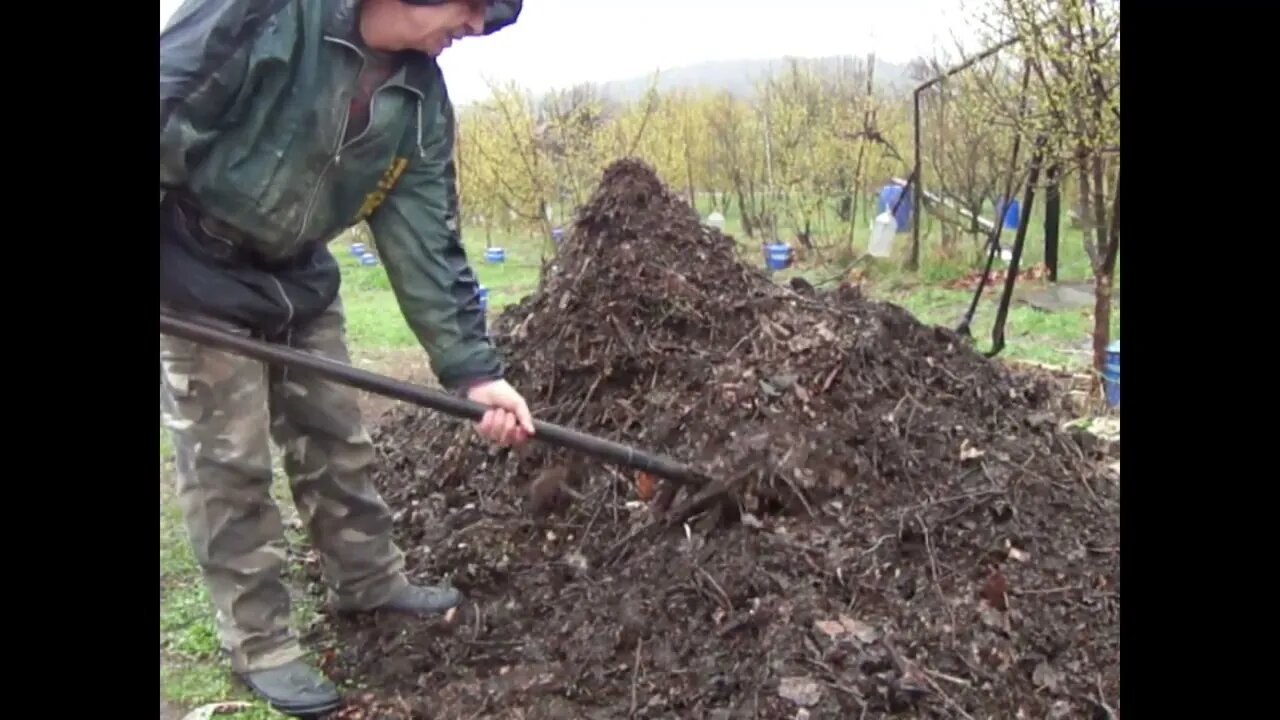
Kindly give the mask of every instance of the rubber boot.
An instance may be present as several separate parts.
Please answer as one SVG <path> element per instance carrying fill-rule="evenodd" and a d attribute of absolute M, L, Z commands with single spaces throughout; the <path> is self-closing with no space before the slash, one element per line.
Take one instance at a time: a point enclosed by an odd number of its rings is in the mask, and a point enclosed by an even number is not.
<path fill-rule="evenodd" d="M 268 702 L 272 708 L 283 714 L 298 717 L 317 717 L 336 710 L 343 702 L 335 686 L 321 674 L 303 661 L 297 660 L 279 667 L 239 674 L 240 680 L 252 690 Z"/>
<path fill-rule="evenodd" d="M 334 613 L 347 616 L 374 612 L 387 612 L 402 613 L 422 616 L 439 615 L 459 605 L 464 598 L 458 590 L 448 586 L 421 586 L 409 584 L 396 591 L 389 599 L 380 605 L 372 607 L 358 607 L 339 603 L 332 606 Z"/>

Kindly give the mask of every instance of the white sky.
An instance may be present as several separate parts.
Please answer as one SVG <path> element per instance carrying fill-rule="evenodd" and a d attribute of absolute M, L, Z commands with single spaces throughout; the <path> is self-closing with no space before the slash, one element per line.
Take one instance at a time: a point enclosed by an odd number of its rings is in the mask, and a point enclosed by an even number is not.
<path fill-rule="evenodd" d="M 534 92 L 577 83 L 627 79 L 662 69 L 709 61 L 797 56 L 808 57 L 843 54 L 864 55 L 871 48 L 883 59 L 902 63 L 941 44 L 952 49 L 951 32 L 967 39 L 958 0 L 526 0 L 520 21 L 490 37 L 468 38 L 444 53 L 440 60 L 454 100 L 462 104 L 488 94 L 485 78 L 501 81 L 513 80 Z M 182 0 L 160 0 L 161 26 Z"/>

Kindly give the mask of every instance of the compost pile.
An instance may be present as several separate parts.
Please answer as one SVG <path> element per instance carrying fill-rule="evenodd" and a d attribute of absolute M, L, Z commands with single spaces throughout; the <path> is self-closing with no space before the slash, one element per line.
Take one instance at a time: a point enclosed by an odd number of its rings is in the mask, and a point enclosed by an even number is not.
<path fill-rule="evenodd" d="M 786 288 L 736 258 L 734 240 L 707 226 L 641 162 L 625 159 L 610 166 L 532 296 L 501 314 L 493 333 L 511 363 L 510 378 L 541 418 L 686 460 L 727 488 L 734 505 L 690 506 L 688 492 L 671 499 L 650 478 L 534 442 L 519 451 L 495 449 L 475 439 L 468 424 L 428 411 L 399 410 L 377 432 L 379 488 L 393 508 L 411 577 L 424 583 L 446 578 L 468 594 L 469 602 L 445 619 L 331 618 L 321 627 L 329 674 L 365 688 L 341 718 L 610 718 L 1107 717 L 1119 694 L 1119 488 L 1102 452 L 1063 430 L 1048 384 L 1009 373 L 946 330 L 923 326 L 901 308 L 863 299 L 854 287 L 823 294 Z"/>

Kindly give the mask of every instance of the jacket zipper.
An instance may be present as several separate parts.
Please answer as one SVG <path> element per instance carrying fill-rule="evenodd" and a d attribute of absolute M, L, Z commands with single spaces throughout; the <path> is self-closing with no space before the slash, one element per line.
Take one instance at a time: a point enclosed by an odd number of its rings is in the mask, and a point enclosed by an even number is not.
<path fill-rule="evenodd" d="M 337 144 L 333 153 L 322 170 L 309 197 L 306 211 L 295 239 L 295 245 L 301 241 L 313 213 L 324 180 L 331 167 L 340 163 L 341 153 L 348 147 L 362 139 L 371 129 L 378 96 L 387 87 L 391 85 L 390 81 L 386 81 L 371 93 L 367 125 L 358 136 L 348 141 L 344 142 L 350 120 L 350 104 L 348 103 L 339 132 Z M 360 67 L 357 73 L 357 83 L 365 67 L 367 61 L 364 55 L 356 46 L 342 39 L 328 36 L 324 39 L 351 49 L 360 59 Z M 420 107 L 425 100 L 421 92 L 407 86 L 401 86 L 415 94 Z"/>
<path fill-rule="evenodd" d="M 295 244 L 300 243 L 312 216 L 324 180 L 331 167 L 340 162 L 341 152 L 351 143 L 343 143 L 350 119 L 350 103 L 348 103 L 344 113 L 342 122 L 338 134 L 335 148 L 318 177 L 309 198 L 306 211 L 295 239 Z M 326 40 L 342 45 L 354 51 L 360 59 L 360 65 L 356 75 L 358 83 L 360 76 L 363 72 L 366 61 L 362 52 L 352 44 L 338 38 L 326 37 Z"/>

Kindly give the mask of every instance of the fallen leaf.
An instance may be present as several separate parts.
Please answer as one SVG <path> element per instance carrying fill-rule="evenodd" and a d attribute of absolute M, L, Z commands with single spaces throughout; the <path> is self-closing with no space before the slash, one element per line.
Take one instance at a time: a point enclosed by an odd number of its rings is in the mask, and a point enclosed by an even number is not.
<path fill-rule="evenodd" d="M 808 676 L 783 677 L 779 682 L 778 695 L 782 698 L 802 707 L 812 707 L 821 699 L 822 687 Z"/>
<path fill-rule="evenodd" d="M 641 501 L 648 502 L 654 497 L 655 489 L 654 491 L 655 484 L 652 476 L 644 472 L 639 472 L 637 477 L 636 484 L 637 496 Z"/>
<path fill-rule="evenodd" d="M 991 607 L 1002 612 L 1008 609 L 1007 598 L 1008 587 L 1005 578 L 997 571 L 993 571 L 984 584 L 980 592 L 981 598 Z"/>
<path fill-rule="evenodd" d="M 1048 664 L 1043 662 L 1038 664 L 1033 672 L 1032 679 L 1033 683 L 1037 686 L 1052 691 L 1057 691 L 1061 681 L 1061 675 L 1053 668 Z"/>
<path fill-rule="evenodd" d="M 839 640 L 847 638 L 855 639 L 861 643 L 868 644 L 875 642 L 879 637 L 879 633 L 873 626 L 842 614 L 837 620 L 816 621 L 814 626 L 833 640 Z"/>
<path fill-rule="evenodd" d="M 801 402 L 806 403 L 810 402 L 811 398 L 809 394 L 802 385 L 797 383 L 794 387 L 795 393 L 797 397 Z"/>
<path fill-rule="evenodd" d="M 832 639 L 837 639 L 843 635 L 845 631 L 842 623 L 837 620 L 821 620 L 815 622 L 815 627 Z"/>

